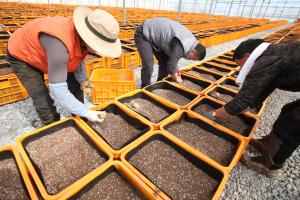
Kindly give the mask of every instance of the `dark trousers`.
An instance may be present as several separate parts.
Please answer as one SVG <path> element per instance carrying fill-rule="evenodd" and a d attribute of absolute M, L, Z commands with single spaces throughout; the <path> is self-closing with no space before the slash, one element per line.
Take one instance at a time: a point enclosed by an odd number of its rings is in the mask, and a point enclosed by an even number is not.
<path fill-rule="evenodd" d="M 163 78 L 168 75 L 167 67 L 167 63 L 169 59 L 168 55 L 167 55 L 162 51 L 155 51 L 153 47 L 152 46 L 151 42 L 145 38 L 143 34 L 143 30 L 142 26 L 139 26 L 136 30 L 134 37 L 135 43 L 142 61 L 141 79 L 142 83 L 141 87 L 144 87 L 151 84 L 151 77 L 152 77 L 154 61 L 153 56 L 154 55 L 158 61 L 159 69 L 157 81 L 162 80 L 162 77 Z"/>
<path fill-rule="evenodd" d="M 278 118 L 273 125 L 273 129 L 271 133 L 270 141 L 268 142 L 267 151 L 267 156 L 273 165 L 278 167 L 279 169 L 284 163 L 298 147 L 300 143 L 300 99 L 296 100 L 296 101 L 286 104 L 282 109 L 280 114 Z M 274 137 L 271 136 L 274 135 Z"/>
<path fill-rule="evenodd" d="M 36 110 L 43 124 L 46 125 L 59 120 L 61 116 L 57 112 L 54 106 L 54 100 L 50 97 L 48 89 L 44 82 L 44 73 L 36 68 L 26 63 L 16 59 L 8 54 L 6 58 L 11 64 L 12 69 L 27 90 L 32 100 Z M 68 73 L 67 81 L 68 87 L 70 91 L 76 98 L 82 102 L 84 102 L 83 93 L 80 88 L 80 84 L 77 82 L 73 73 Z"/>

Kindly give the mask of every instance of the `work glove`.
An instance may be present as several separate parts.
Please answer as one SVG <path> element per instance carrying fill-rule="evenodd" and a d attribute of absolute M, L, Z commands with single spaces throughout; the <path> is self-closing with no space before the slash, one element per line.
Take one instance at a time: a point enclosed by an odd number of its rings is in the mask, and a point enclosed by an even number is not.
<path fill-rule="evenodd" d="M 89 121 L 96 122 L 103 122 L 106 116 L 106 112 L 104 111 L 100 111 L 88 110 L 87 114 L 85 116 Z"/>
<path fill-rule="evenodd" d="M 88 97 L 92 96 L 92 92 L 94 88 L 94 84 L 89 80 L 87 80 L 83 81 L 80 85 L 80 87 L 84 94 Z"/>
<path fill-rule="evenodd" d="M 178 83 L 182 83 L 183 81 L 181 77 L 181 74 L 179 70 L 178 69 L 175 73 L 171 74 L 172 80 Z"/>

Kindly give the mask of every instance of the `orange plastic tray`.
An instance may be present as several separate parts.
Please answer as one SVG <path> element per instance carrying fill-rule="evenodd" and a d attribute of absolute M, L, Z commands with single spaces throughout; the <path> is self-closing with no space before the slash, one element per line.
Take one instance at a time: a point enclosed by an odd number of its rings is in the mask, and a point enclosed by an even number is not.
<path fill-rule="evenodd" d="M 66 122 L 73 121 L 77 127 L 81 129 L 91 141 L 94 144 L 106 155 L 107 155 L 108 159 L 105 163 L 100 166 L 89 173 L 96 171 L 98 169 L 104 167 L 107 162 L 112 160 L 113 158 L 112 154 L 105 148 L 104 144 L 94 136 L 94 134 L 89 131 L 78 119 L 74 118 L 66 118 L 64 119 L 56 122 L 35 130 L 23 135 L 17 139 L 16 144 L 21 156 L 29 170 L 29 171 L 43 198 L 52 200 L 60 198 L 60 197 L 66 193 L 70 193 L 78 187 L 78 181 L 90 175 L 88 174 L 86 175 L 76 181 L 61 191 L 54 195 L 48 194 L 48 193 L 43 183 L 42 179 L 39 175 L 24 147 L 23 144 L 24 140 L 28 138 L 29 137 L 43 133 L 43 131 L 47 130 L 54 127 Z"/>
<path fill-rule="evenodd" d="M 0 147 L 0 153 L 2 152 L 9 151 L 13 153 L 15 160 L 21 176 L 23 180 L 29 195 L 32 200 L 37 200 L 39 199 L 33 184 L 31 181 L 30 176 L 28 170 L 25 165 L 18 152 L 16 147 L 11 145 L 7 145 L 7 146 Z"/>

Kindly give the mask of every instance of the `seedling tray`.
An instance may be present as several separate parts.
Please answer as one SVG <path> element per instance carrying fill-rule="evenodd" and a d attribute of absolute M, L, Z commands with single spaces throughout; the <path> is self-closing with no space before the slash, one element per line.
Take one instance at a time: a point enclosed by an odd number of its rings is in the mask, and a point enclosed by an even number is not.
<path fill-rule="evenodd" d="M 199 68 L 195 66 L 192 67 L 187 69 L 186 69 L 181 72 L 185 73 L 189 73 L 187 74 L 198 78 L 200 78 L 198 77 L 214 82 L 220 80 L 223 76 L 222 74 L 218 74 L 204 69 Z"/>
<path fill-rule="evenodd" d="M 102 143 L 96 139 L 94 135 L 85 128 L 79 121 L 74 118 L 67 118 L 65 119 L 35 130 L 24 135 L 17 139 L 17 145 L 22 157 L 26 164 L 43 198 L 48 199 L 56 199 L 63 195 L 63 194 L 73 190 L 76 186 L 76 182 L 93 170 L 102 166 L 107 161 L 112 159 L 112 155 L 104 148 Z"/>
<path fill-rule="evenodd" d="M 128 166 L 143 180 L 164 199 L 215 199 L 219 196 L 227 178 L 224 172 L 216 167 L 216 168 L 205 161 L 191 154 L 168 139 L 164 135 L 159 132 L 156 132 L 142 142 L 128 153 L 123 154 L 121 158 L 124 163 Z"/>
<path fill-rule="evenodd" d="M 157 100 L 141 90 L 136 90 L 134 91 L 119 98 L 118 97 L 118 101 L 125 105 L 129 108 L 133 110 L 151 122 L 156 124 L 160 122 L 172 114 L 177 111 L 177 108 L 171 104 L 167 103 L 169 102 L 161 101 Z M 138 103 L 138 108 L 137 106 L 136 108 L 134 103 Z"/>
<path fill-rule="evenodd" d="M 120 150 L 130 143 L 132 142 L 152 128 L 149 125 L 143 121 L 126 112 L 127 111 L 113 103 L 112 103 L 100 108 L 94 108 L 97 110 L 102 111 L 106 111 L 107 114 L 104 121 L 100 123 L 96 122 L 97 123 L 89 122 L 88 120 L 87 124 L 92 128 L 95 133 L 99 136 L 114 150 Z"/>
<path fill-rule="evenodd" d="M 158 82 L 151 85 L 143 89 L 152 93 L 177 105 L 178 106 L 186 106 L 194 100 L 198 95 L 196 94 L 175 86 L 166 82 Z"/>
<path fill-rule="evenodd" d="M 1 147 L 0 148 L 0 199 L 32 199 L 36 200 L 38 198 L 31 181 L 26 168 L 22 160 L 15 147 L 10 145 Z"/>
<path fill-rule="evenodd" d="M 186 90 L 190 90 L 194 92 L 200 93 L 204 93 L 204 91 L 212 85 L 212 83 L 205 80 L 197 79 L 194 78 L 190 76 L 182 74 L 181 77 L 183 81 L 182 83 L 173 82 L 171 77 L 164 78 L 164 80 L 176 85 L 180 87 L 182 87 L 186 89 Z"/>

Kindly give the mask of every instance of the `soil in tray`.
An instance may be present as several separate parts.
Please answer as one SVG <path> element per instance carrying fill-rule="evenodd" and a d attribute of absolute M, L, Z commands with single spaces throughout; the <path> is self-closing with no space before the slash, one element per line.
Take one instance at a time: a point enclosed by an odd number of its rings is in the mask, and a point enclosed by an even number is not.
<path fill-rule="evenodd" d="M 166 194 L 173 199 L 187 200 L 196 199 L 194 200 L 207 199 L 211 199 L 218 185 L 218 181 L 192 163 L 175 149 L 161 140 L 153 140 L 145 145 L 143 148 L 138 150 L 133 156 L 129 158 L 129 162 L 132 164 Z"/>
<path fill-rule="evenodd" d="M 2 200 L 12 199 L 25 200 L 30 199 L 22 182 L 20 173 L 15 162 L 14 158 L 8 158 L 10 157 L 3 159 L 0 158 L 0 199 Z"/>
<path fill-rule="evenodd" d="M 199 66 L 208 70 L 222 74 L 226 74 L 229 72 L 225 72 L 217 69 L 217 67 L 210 67 L 212 68 L 208 67 L 207 67 L 203 65 Z"/>
<path fill-rule="evenodd" d="M 81 191 L 75 196 L 70 199 L 75 200 L 76 199 L 85 200 L 115 200 L 126 199 L 133 200 L 146 199 L 141 193 L 131 186 L 129 182 L 118 173 L 114 171 L 111 170 L 111 172 L 107 174 L 105 174 L 105 177 L 97 178 L 85 188 Z"/>
<path fill-rule="evenodd" d="M 166 111 L 168 110 L 163 109 L 152 102 L 146 99 L 142 98 L 134 98 L 136 99 L 132 100 L 129 102 L 123 103 L 141 115 L 148 119 L 152 122 L 157 123 L 161 121 L 161 120 L 165 118 L 170 114 Z"/>
<path fill-rule="evenodd" d="M 108 142 L 111 147 L 115 149 L 120 149 L 127 144 L 130 140 L 138 135 L 141 131 L 134 126 L 130 124 L 124 119 L 119 115 L 109 112 L 108 111 L 104 121 L 100 123 L 96 123 L 88 122 L 91 127 Z"/>
<path fill-rule="evenodd" d="M 183 119 L 173 123 L 166 127 L 167 131 L 179 138 L 202 153 L 206 155 L 219 163 L 225 166 L 229 165 L 236 151 L 236 146 L 231 143 L 223 138 L 218 136 L 199 126 L 195 123 Z"/>
<path fill-rule="evenodd" d="M 240 87 L 236 85 L 235 86 L 234 81 L 230 81 L 226 82 L 226 81 L 222 83 L 221 84 L 221 85 L 226 87 L 237 91 L 239 88 Z"/>
<path fill-rule="evenodd" d="M 85 139 L 74 127 L 67 127 L 53 133 L 45 135 L 35 140 L 29 142 L 25 147 L 31 159 L 35 164 L 35 167 L 44 183 L 46 189 L 49 194 L 55 194 L 59 192 L 91 171 L 98 167 L 106 161 L 105 157 L 91 145 Z"/>
<path fill-rule="evenodd" d="M 189 99 L 177 92 L 172 90 L 164 89 L 156 89 L 151 92 L 153 93 L 172 102 L 182 106 L 188 104 L 190 101 L 190 99 Z"/>
<path fill-rule="evenodd" d="M 186 71 L 189 73 L 196 76 L 199 76 L 205 79 L 212 81 L 216 81 L 217 79 L 212 75 L 207 73 L 203 73 L 193 70 L 189 70 L 191 71 Z"/>
<path fill-rule="evenodd" d="M 222 101 L 227 102 L 231 101 L 234 97 L 228 94 L 221 93 L 216 91 L 213 91 L 208 94 L 213 97 Z"/>
<path fill-rule="evenodd" d="M 244 136 L 248 135 L 248 131 L 249 127 L 239 116 L 234 115 L 230 115 L 230 116 L 224 119 L 217 119 L 216 122 L 221 125 L 226 127 Z M 193 108 L 193 111 L 201 115 L 202 115 L 209 112 L 212 112 L 217 109 L 213 107 L 208 104 L 201 104 Z"/>
<path fill-rule="evenodd" d="M 183 79 L 183 82 L 181 83 L 176 83 L 178 84 L 186 87 L 192 90 L 199 92 L 203 90 L 204 88 L 201 86 L 197 84 L 196 84 L 193 82 L 187 79 Z"/>

